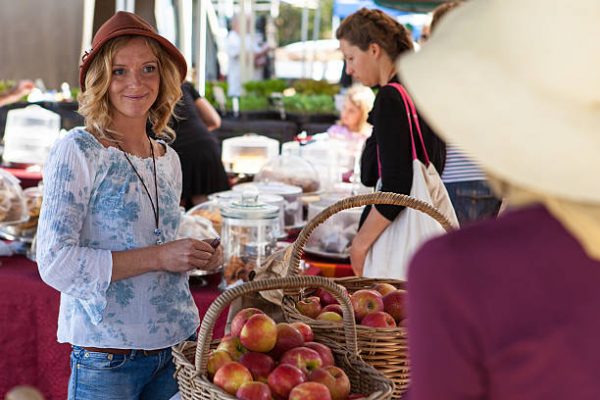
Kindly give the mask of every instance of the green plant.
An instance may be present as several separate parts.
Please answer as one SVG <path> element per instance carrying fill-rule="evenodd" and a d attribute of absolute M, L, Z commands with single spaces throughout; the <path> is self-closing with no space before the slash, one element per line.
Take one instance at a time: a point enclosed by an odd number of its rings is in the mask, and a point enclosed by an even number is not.
<path fill-rule="evenodd" d="M 332 96 L 328 95 L 309 95 L 298 94 L 291 96 L 287 96 L 283 98 L 284 107 L 287 112 L 306 114 L 327 114 L 336 112 L 334 100 Z"/>
<path fill-rule="evenodd" d="M 333 96 L 339 93 L 340 90 L 339 85 L 330 83 L 325 80 L 300 79 L 294 82 L 293 87 L 298 94 L 311 95 L 326 95 Z"/>
<path fill-rule="evenodd" d="M 240 99 L 240 111 L 252 111 L 265 110 L 269 108 L 268 100 L 266 97 L 254 96 L 241 96 Z"/>
<path fill-rule="evenodd" d="M 269 79 L 271 80 L 249 81 L 244 84 L 244 88 L 247 95 L 259 96 L 264 97 L 269 97 L 272 93 L 277 92 L 281 92 L 288 87 L 285 81 L 280 79 Z"/>
<path fill-rule="evenodd" d="M 9 90 L 17 84 L 17 82 L 12 80 L 0 80 L 0 94 L 1 94 Z"/>

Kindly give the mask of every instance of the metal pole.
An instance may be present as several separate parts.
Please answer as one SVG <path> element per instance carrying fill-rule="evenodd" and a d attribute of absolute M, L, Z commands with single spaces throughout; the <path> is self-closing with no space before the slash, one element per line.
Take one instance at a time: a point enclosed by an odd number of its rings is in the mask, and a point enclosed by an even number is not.
<path fill-rule="evenodd" d="M 198 40 L 198 44 L 196 64 L 197 89 L 201 96 L 205 96 L 206 76 L 206 64 L 207 42 L 207 27 L 208 23 L 207 16 L 207 7 L 212 6 L 209 0 L 199 0 L 197 4 L 198 5 L 197 12 L 197 17 L 198 17 L 196 25 L 199 29 Z"/>
<path fill-rule="evenodd" d="M 83 18 L 82 41 L 81 45 L 82 49 L 81 54 L 90 49 L 92 41 L 93 33 L 93 24 L 95 8 L 95 0 L 84 0 Z"/>
<path fill-rule="evenodd" d="M 310 66 L 310 77 L 313 78 L 313 74 L 314 64 L 316 62 L 317 54 L 317 40 L 319 39 L 320 29 L 321 8 L 317 5 L 314 16 L 313 25 L 313 44 L 311 61 Z"/>
<path fill-rule="evenodd" d="M 307 2 L 305 0 L 302 12 L 301 29 L 301 40 L 303 44 L 302 57 L 302 70 L 301 77 L 306 79 L 306 72 L 307 50 L 308 28 L 309 11 Z"/>

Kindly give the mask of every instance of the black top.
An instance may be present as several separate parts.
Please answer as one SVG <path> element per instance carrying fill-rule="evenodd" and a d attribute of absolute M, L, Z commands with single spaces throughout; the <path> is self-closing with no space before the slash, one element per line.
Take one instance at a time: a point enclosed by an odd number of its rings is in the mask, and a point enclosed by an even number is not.
<path fill-rule="evenodd" d="M 413 175 L 410 134 L 407 115 L 403 99 L 397 89 L 391 86 L 384 86 L 379 89 L 367 121 L 373 125 L 372 135 L 367 139 L 361 158 L 361 180 L 364 186 L 374 187 L 379 177 L 377 155 L 377 148 L 379 148 L 379 157 L 381 162 L 382 186 L 381 191 L 410 195 Z M 443 170 L 446 154 L 446 147 L 444 142 L 435 134 L 419 114 L 420 127 L 429 156 L 440 176 Z M 377 210 L 388 220 L 393 221 L 404 207 L 385 205 L 376 205 Z M 418 157 L 421 161 L 425 161 L 422 149 L 416 136 L 416 147 Z M 361 218 L 361 225 L 368 214 L 371 207 L 367 207 Z M 389 82 L 401 83 L 395 75 Z"/>
<path fill-rule="evenodd" d="M 181 87 L 182 91 L 182 97 L 176 106 L 174 111 L 175 117 L 171 120 L 170 125 L 176 132 L 176 140 L 170 145 L 177 151 L 183 149 L 187 146 L 201 142 L 209 143 L 218 146 L 218 142 L 214 136 L 208 130 L 199 113 L 195 104 L 196 100 L 201 97 L 200 95 L 190 82 L 184 82 Z"/>

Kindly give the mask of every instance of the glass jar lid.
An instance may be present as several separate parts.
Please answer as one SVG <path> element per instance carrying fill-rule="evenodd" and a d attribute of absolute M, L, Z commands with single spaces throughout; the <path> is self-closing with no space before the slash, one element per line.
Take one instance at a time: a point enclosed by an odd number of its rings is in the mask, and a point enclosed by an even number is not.
<path fill-rule="evenodd" d="M 278 182 L 252 182 L 250 183 L 244 183 L 236 185 L 232 189 L 235 191 L 245 191 L 249 188 L 255 187 L 260 193 L 275 194 L 283 196 L 296 195 L 302 195 L 302 188 L 300 187 Z"/>
<path fill-rule="evenodd" d="M 241 199 L 225 203 L 221 205 L 221 213 L 223 217 L 228 218 L 240 219 L 259 220 L 273 219 L 278 217 L 279 213 L 279 208 L 275 206 L 258 201 L 259 193 L 256 189 L 254 190 L 245 190 L 242 194 Z"/>

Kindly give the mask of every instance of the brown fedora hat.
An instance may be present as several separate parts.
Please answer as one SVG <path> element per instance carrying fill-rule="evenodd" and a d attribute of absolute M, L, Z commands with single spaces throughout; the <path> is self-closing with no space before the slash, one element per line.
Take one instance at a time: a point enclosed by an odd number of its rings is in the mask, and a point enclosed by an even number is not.
<path fill-rule="evenodd" d="M 182 82 L 185 78 L 187 73 L 187 65 L 184 57 L 181 53 L 170 41 L 158 34 L 150 24 L 139 16 L 128 12 L 120 11 L 116 13 L 99 28 L 94 37 L 92 43 L 92 48 L 83 55 L 81 64 L 79 77 L 81 90 L 85 91 L 85 78 L 88 69 L 95 57 L 104 45 L 110 40 L 122 36 L 131 35 L 144 36 L 156 40 L 172 58 L 179 70 Z"/>

